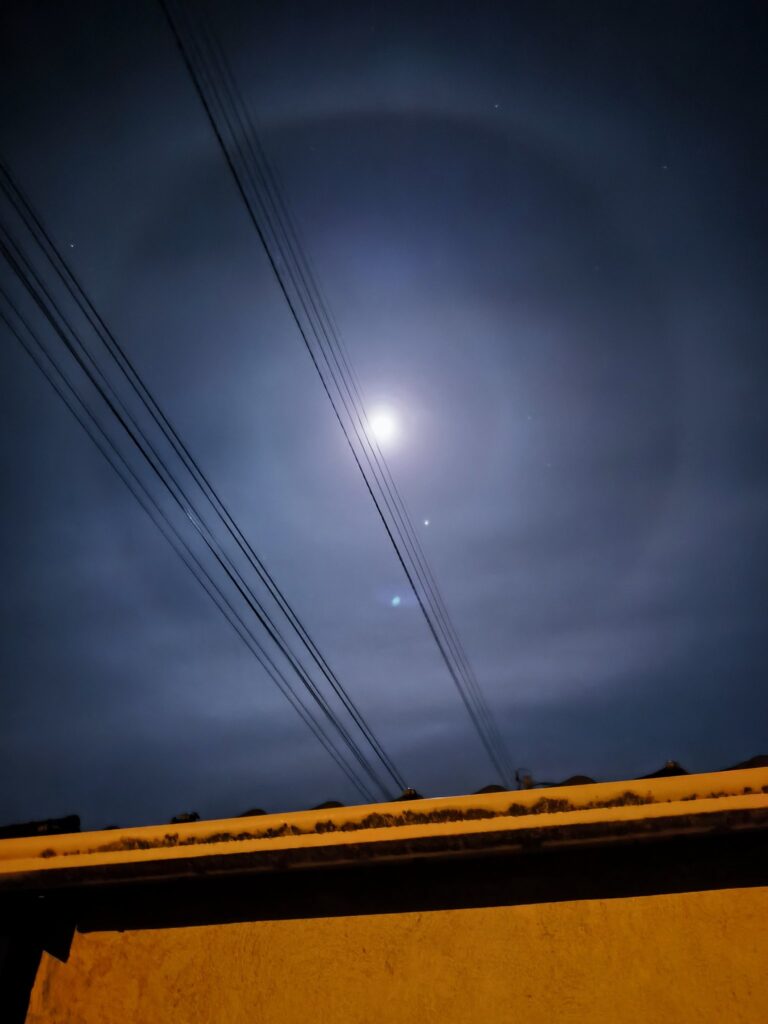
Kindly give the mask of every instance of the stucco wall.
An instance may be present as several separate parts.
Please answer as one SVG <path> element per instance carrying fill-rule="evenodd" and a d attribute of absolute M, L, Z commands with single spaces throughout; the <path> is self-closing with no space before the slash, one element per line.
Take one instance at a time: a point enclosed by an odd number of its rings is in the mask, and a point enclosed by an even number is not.
<path fill-rule="evenodd" d="M 768 1019 L 768 887 L 657 896 L 403 914 L 260 922 L 162 930 L 76 934 L 67 965 L 44 954 L 30 1002 L 28 1024 L 152 1024 L 172 1020 L 177 1024 L 247 1024 L 318 1021 L 348 1024 L 402 1024 L 406 1022 L 519 1022 L 523 1024 L 646 1024 L 659 1021 L 682 1024 L 764 1024 Z"/>

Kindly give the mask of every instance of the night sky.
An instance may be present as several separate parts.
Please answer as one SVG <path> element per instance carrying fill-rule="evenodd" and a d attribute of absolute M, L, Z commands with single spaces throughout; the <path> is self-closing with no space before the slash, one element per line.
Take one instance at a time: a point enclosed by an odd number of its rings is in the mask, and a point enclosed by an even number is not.
<path fill-rule="evenodd" d="M 761 3 L 229 3 L 210 10 L 370 403 L 396 411 L 401 431 L 385 452 L 514 763 L 551 782 L 578 772 L 605 779 L 632 778 L 675 758 L 692 772 L 723 768 L 768 748 L 768 634 L 765 627 L 768 523 L 766 288 L 766 6 Z M 119 339 L 411 785 L 426 795 L 463 793 L 497 780 L 425 626 L 230 178 L 158 5 L 99 3 L 6 3 L 0 26 L 2 153 Z M 2 329 L 0 346 L 2 517 L 2 662 L 0 666 L 0 823 L 79 812 L 86 827 L 166 821 L 181 810 L 222 818 L 256 806 L 276 811 L 357 798 L 351 786 L 262 672 L 10 334 Z"/>

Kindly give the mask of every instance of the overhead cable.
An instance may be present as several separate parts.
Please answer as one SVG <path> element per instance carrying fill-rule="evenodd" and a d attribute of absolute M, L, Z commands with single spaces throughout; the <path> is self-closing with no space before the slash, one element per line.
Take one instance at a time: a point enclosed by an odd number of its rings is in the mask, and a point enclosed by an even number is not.
<path fill-rule="evenodd" d="M 172 450 L 186 469 L 221 523 L 282 613 L 311 658 L 397 789 L 406 790 L 406 781 L 376 736 L 372 728 L 345 688 L 283 593 L 173 425 L 164 413 L 124 349 L 98 312 L 40 218 L 4 163 L 0 160 L 0 188 L 34 239 L 117 368 Z M 136 432 L 145 442 L 155 462 L 163 460 L 124 405 L 87 349 L 83 353 L 118 407 Z M 198 530 L 206 529 L 212 539 L 213 534 L 198 511 L 192 519 L 190 498 L 173 482 L 187 514 Z M 266 611 L 259 605 L 267 621 L 267 629 L 274 638 L 280 635 L 278 627 Z M 228 563 L 244 587 L 245 583 L 228 558 Z M 384 786 L 384 795 L 390 795 Z"/>
<path fill-rule="evenodd" d="M 172 0 L 160 0 L 189 75 L 211 125 L 230 172 L 311 359 L 375 507 L 439 651 L 486 752 L 504 782 L 511 786 L 513 773 L 503 739 L 458 636 L 392 474 L 370 428 L 359 387 L 353 375 L 350 361 L 312 272 L 249 113 L 221 47 L 205 19 L 199 15 L 195 26 L 189 16 L 195 5 L 183 7 Z"/>
<path fill-rule="evenodd" d="M 225 619 L 349 780 L 366 800 L 373 799 L 371 791 L 348 764 L 325 730 L 306 706 L 219 586 L 211 576 L 137 474 L 76 388 L 56 362 L 8 294 L 0 286 L 0 297 L 8 308 L 11 316 L 0 307 L 0 320 L 14 337 L 97 448 Z M 22 325 L 23 331 L 12 321 L 12 316 Z"/>
<path fill-rule="evenodd" d="M 270 615 L 220 544 L 187 494 L 140 426 L 125 407 L 70 323 L 62 313 L 51 293 L 36 273 L 23 252 L 5 228 L 0 233 L 0 250 L 28 293 L 86 378 L 135 446 L 146 463 L 194 528 L 241 598 L 288 662 L 332 727 L 336 730 L 358 764 L 387 798 L 391 795 L 355 739 L 333 710 L 311 676 L 287 643 Z"/>

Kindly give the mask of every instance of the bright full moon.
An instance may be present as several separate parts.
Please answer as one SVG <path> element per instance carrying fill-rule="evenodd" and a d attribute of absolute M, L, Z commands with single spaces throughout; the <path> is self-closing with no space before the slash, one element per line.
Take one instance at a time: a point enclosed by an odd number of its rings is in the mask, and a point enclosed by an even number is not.
<path fill-rule="evenodd" d="M 369 420 L 371 430 L 376 440 L 381 444 L 385 444 L 395 439 L 399 431 L 399 426 L 396 418 L 391 411 L 384 409 L 377 409 L 371 415 Z"/>

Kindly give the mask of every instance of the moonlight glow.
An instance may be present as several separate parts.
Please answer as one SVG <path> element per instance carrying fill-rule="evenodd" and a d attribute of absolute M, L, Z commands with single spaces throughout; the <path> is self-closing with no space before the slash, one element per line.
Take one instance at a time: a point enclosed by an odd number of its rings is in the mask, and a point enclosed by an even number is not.
<path fill-rule="evenodd" d="M 376 441 L 381 444 L 385 444 L 394 440 L 397 436 L 399 432 L 399 425 L 397 420 L 393 413 L 387 409 L 381 408 L 373 411 L 369 419 L 371 431 Z"/>

